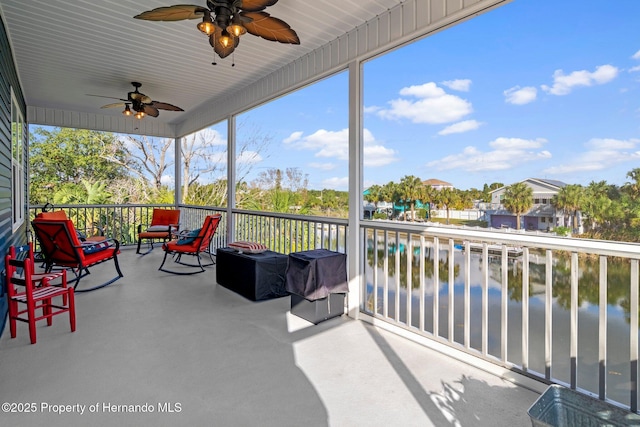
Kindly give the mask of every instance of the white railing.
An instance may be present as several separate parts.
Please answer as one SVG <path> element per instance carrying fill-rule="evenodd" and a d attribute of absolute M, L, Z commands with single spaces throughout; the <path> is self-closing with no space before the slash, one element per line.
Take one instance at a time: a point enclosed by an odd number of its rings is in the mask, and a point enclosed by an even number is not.
<path fill-rule="evenodd" d="M 293 252 L 323 248 L 339 252 L 346 253 L 347 233 L 347 220 L 345 219 L 263 212 L 234 210 L 235 222 L 235 240 L 247 240 L 262 243 L 274 251 L 286 254 Z"/>
<path fill-rule="evenodd" d="M 379 221 L 364 221 L 362 225 L 364 240 L 364 296 L 361 309 L 365 313 L 480 358 L 547 382 L 558 383 L 638 412 L 638 298 L 640 245 L 519 233 L 502 233 L 466 228 L 410 225 Z"/>

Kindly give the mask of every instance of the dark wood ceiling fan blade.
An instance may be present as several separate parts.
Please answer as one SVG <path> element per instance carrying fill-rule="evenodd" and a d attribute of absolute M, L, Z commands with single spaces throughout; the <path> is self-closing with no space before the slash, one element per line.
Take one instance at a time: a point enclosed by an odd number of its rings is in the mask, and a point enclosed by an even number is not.
<path fill-rule="evenodd" d="M 143 105 L 143 107 L 142 109 L 146 115 L 153 117 L 158 117 L 159 113 L 159 110 L 156 108 L 150 105 Z"/>
<path fill-rule="evenodd" d="M 255 12 L 264 10 L 265 8 L 276 4 L 278 0 L 243 0 L 240 9 L 249 12 Z"/>
<path fill-rule="evenodd" d="M 252 19 L 252 21 L 243 24 L 249 33 L 271 41 L 276 41 L 281 43 L 300 44 L 299 38 L 296 32 L 285 22 L 277 18 L 271 17 L 267 12 L 242 12 L 241 15 Z"/>
<path fill-rule="evenodd" d="M 185 111 L 181 108 L 167 103 L 155 101 L 152 101 L 149 105 L 158 109 L 166 110 L 171 111 Z"/>
<path fill-rule="evenodd" d="M 146 11 L 134 16 L 134 18 L 139 19 L 155 21 L 176 21 L 188 19 L 198 19 L 203 17 L 203 14 L 209 10 L 201 6 L 193 5 L 175 5 L 173 6 L 161 7 Z"/>
<path fill-rule="evenodd" d="M 85 94 L 86 96 L 101 97 L 101 98 L 116 99 L 122 101 L 126 101 L 128 100 L 117 97 L 105 96 L 101 95 Z"/>
<path fill-rule="evenodd" d="M 114 103 L 105 105 L 99 108 L 111 108 L 120 107 L 124 108 L 126 104 L 125 102 L 122 102 L 118 103 Z"/>

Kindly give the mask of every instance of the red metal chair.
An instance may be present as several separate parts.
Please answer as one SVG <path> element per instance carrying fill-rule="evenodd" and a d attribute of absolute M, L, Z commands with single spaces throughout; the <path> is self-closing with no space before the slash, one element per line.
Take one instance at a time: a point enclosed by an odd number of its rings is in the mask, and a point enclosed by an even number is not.
<path fill-rule="evenodd" d="M 41 253 L 45 266 L 45 272 L 52 272 L 54 268 L 70 269 L 76 277 L 68 283 L 75 283 L 74 288 L 77 292 L 84 292 L 94 290 L 108 285 L 123 277 L 118 261 L 117 256 L 120 252 L 118 240 L 103 238 L 100 242 L 93 240 L 81 243 L 71 220 L 57 220 L 41 218 L 37 218 L 32 221 L 33 230 L 40 245 Z M 79 290 L 78 286 L 81 279 L 90 273 L 88 268 L 113 259 L 117 273 L 117 276 L 99 285 L 86 289 Z"/>
<path fill-rule="evenodd" d="M 168 209 L 160 209 L 154 208 L 153 210 L 151 223 L 147 229 L 143 231 L 143 224 L 138 224 L 138 243 L 136 253 L 140 255 L 141 244 L 143 240 L 146 240 L 150 246 L 149 250 L 142 255 L 146 255 L 153 250 L 153 241 L 159 241 L 166 242 L 172 239 L 172 233 L 179 231 L 180 210 Z"/>
<path fill-rule="evenodd" d="M 13 246 L 5 258 L 7 293 L 8 297 L 10 332 L 12 338 L 17 337 L 17 321 L 28 322 L 31 345 L 36 343 L 36 321 L 46 319 L 48 327 L 52 325 L 52 316 L 68 312 L 71 330 L 75 331 L 76 327 L 74 289 L 67 286 L 66 270 L 61 271 L 51 275 L 34 274 L 33 258 L 28 256 L 20 259 L 11 256 L 16 253 Z M 57 286 L 52 286 L 51 281 L 59 277 L 62 282 Z M 61 297 L 62 304 L 54 303 L 54 298 Z M 36 311 L 42 309 L 42 314 L 37 316 Z M 19 304 L 24 304 L 26 308 L 20 309 Z M 17 290 L 16 286 L 20 286 L 21 290 Z"/>
<path fill-rule="evenodd" d="M 215 264 L 210 249 L 210 245 L 221 218 L 221 215 L 210 215 L 206 217 L 200 230 L 194 230 L 193 235 L 184 234 L 181 238 L 164 243 L 162 247 L 165 253 L 162 263 L 159 268 L 160 271 L 176 274 L 185 275 L 197 274 L 205 271 L 204 267 Z M 198 271 L 180 271 L 164 269 L 163 267 L 169 254 L 174 255 L 174 261 L 178 264 L 190 267 L 199 267 Z M 181 260 L 182 255 L 194 256 L 197 260 L 197 264 L 186 263 Z M 203 264 L 200 258 L 204 255 L 208 255 L 210 262 Z"/>

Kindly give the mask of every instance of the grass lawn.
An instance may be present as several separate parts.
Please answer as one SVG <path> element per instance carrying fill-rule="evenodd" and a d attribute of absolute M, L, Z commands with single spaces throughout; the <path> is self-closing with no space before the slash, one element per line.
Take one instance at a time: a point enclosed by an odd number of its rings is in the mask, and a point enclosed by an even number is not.
<path fill-rule="evenodd" d="M 488 226 L 486 221 L 476 220 L 468 220 L 454 219 L 450 219 L 449 222 L 450 225 L 461 225 L 473 227 L 480 227 L 487 228 Z M 446 224 L 447 222 L 446 218 L 430 218 L 429 221 L 434 222 L 443 223 L 441 224 Z"/>

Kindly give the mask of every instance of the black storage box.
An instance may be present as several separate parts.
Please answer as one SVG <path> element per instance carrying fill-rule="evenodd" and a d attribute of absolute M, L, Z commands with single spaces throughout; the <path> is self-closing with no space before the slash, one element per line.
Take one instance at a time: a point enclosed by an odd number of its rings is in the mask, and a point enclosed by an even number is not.
<path fill-rule="evenodd" d="M 296 294 L 291 294 L 291 313 L 312 323 L 317 324 L 325 320 L 344 314 L 344 300 L 345 294 L 341 293 L 333 293 L 322 299 L 310 301 Z"/>
<path fill-rule="evenodd" d="M 257 254 L 240 253 L 232 248 L 218 248 L 216 256 L 216 279 L 217 283 L 253 301 L 258 301 L 281 297 L 288 295 L 285 286 L 285 277 L 288 260 L 288 256 L 271 251 Z"/>

